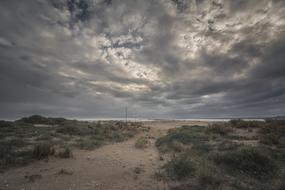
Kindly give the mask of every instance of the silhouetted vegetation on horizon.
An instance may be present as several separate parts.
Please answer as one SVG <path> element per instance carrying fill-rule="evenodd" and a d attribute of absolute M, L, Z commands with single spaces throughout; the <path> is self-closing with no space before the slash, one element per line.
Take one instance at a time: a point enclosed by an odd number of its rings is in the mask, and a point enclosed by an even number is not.
<path fill-rule="evenodd" d="M 67 120 L 67 119 L 59 117 L 59 118 L 46 117 L 39 115 L 31 115 L 33 116 L 25 117 L 15 121 L 17 123 L 21 123 L 34 124 L 38 124 L 55 125 L 61 125 L 68 121 L 72 121 L 72 120 Z M 73 120 L 74 121 L 76 121 L 77 120 Z"/>

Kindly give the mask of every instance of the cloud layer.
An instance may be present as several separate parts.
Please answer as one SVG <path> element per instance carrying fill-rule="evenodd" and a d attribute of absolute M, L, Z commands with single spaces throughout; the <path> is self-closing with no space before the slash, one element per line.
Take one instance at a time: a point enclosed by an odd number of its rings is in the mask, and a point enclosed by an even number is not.
<path fill-rule="evenodd" d="M 102 117 L 124 117 L 124 106 L 129 107 L 131 117 L 150 117 L 159 118 L 163 117 L 180 118 L 211 117 L 252 117 L 285 114 L 285 3 L 281 0 L 210 0 L 50 0 L 32 0 L 24 1 L 9 0 L 0 2 L 0 91 L 0 118 L 13 118 L 35 113 L 85 118 Z"/>

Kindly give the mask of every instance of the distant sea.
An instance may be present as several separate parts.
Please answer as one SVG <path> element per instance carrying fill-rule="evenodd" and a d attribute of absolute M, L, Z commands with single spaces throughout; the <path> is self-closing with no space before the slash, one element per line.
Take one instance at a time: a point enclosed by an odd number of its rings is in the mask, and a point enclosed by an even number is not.
<path fill-rule="evenodd" d="M 126 121 L 126 118 L 80 118 L 76 120 L 85 121 Z M 156 119 L 139 118 L 138 118 L 128 118 L 127 121 L 137 122 L 148 121 L 155 121 Z"/>
<path fill-rule="evenodd" d="M 217 122 L 227 122 L 231 120 L 232 119 L 214 118 L 202 118 L 180 119 L 171 118 L 167 119 L 164 118 L 160 119 L 141 118 L 140 118 L 128 118 L 127 121 L 137 122 L 150 121 L 200 121 Z M 126 118 L 82 118 L 84 119 L 80 118 L 82 119 L 78 119 L 76 120 L 87 121 L 91 121 L 89 122 L 96 121 L 126 121 Z M 241 120 L 250 121 L 265 121 L 264 119 L 256 118 L 247 118 Z"/>

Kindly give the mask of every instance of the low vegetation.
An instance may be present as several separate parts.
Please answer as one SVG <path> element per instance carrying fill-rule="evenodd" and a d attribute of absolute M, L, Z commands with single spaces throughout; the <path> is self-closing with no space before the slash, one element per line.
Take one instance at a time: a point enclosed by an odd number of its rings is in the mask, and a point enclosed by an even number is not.
<path fill-rule="evenodd" d="M 166 163 L 161 169 L 159 176 L 166 180 L 174 180 L 176 185 L 171 188 L 174 190 L 182 190 L 186 189 L 201 190 L 207 189 L 212 190 L 216 189 L 223 190 L 229 189 L 234 190 L 281 190 L 284 186 L 283 181 L 285 174 L 285 150 L 284 143 L 285 131 L 285 126 L 283 122 L 269 121 L 264 122 L 258 121 L 250 121 L 235 120 L 225 123 L 218 123 L 212 124 L 207 127 L 201 126 L 184 126 L 174 129 L 169 130 L 167 135 L 160 138 L 156 141 L 156 146 L 161 153 L 166 155 L 163 157 L 169 158 Z"/>
<path fill-rule="evenodd" d="M 181 155 L 177 157 L 175 157 L 164 166 L 166 173 L 167 177 L 171 178 L 172 179 L 179 179 L 177 180 L 183 179 L 187 177 L 191 177 L 194 173 L 195 171 L 193 162 L 189 156 L 190 155 L 184 154 Z"/>
<path fill-rule="evenodd" d="M 72 152 L 72 151 L 69 147 L 65 147 L 63 148 L 58 150 L 55 154 L 57 156 L 61 158 L 66 158 L 64 159 L 71 158 L 73 157 Z"/>
<path fill-rule="evenodd" d="M 42 179 L 42 175 L 40 174 L 33 174 L 31 175 L 26 175 L 24 178 L 29 182 L 34 182 L 38 180 Z"/>
<path fill-rule="evenodd" d="M 150 143 L 147 137 L 141 137 L 137 139 L 135 143 L 135 147 L 139 149 L 143 149 L 148 147 Z"/>
<path fill-rule="evenodd" d="M 210 127 L 207 128 L 207 132 L 212 133 L 214 133 L 222 135 L 226 135 L 232 132 L 233 131 L 232 127 L 226 124 L 227 123 L 222 123 L 218 124 L 215 123 L 208 126 Z"/>
<path fill-rule="evenodd" d="M 259 137 L 260 143 L 262 143 L 268 145 L 274 146 L 285 147 L 285 124 L 278 125 L 277 123 L 273 123 L 272 125 L 267 125 L 261 128 L 260 132 L 259 130 L 260 138 Z"/>
<path fill-rule="evenodd" d="M 182 126 L 182 127 L 175 129 L 176 130 L 171 129 L 166 136 L 160 138 L 156 141 L 156 145 L 161 152 L 167 152 L 172 151 L 177 152 L 181 152 L 190 148 L 196 148 L 197 150 L 206 151 L 206 150 L 211 147 L 206 143 L 208 142 L 210 137 L 207 135 L 205 135 L 205 132 L 206 128 L 202 126 Z"/>
<path fill-rule="evenodd" d="M 39 143 L 34 146 L 33 153 L 33 157 L 39 160 L 41 159 L 48 158 L 49 156 L 54 154 L 54 150 L 51 144 L 47 143 Z"/>
<path fill-rule="evenodd" d="M 62 168 L 62 169 L 59 170 L 59 172 L 57 172 L 57 175 L 73 175 L 73 171 Z"/>
<path fill-rule="evenodd" d="M 128 123 L 113 121 L 99 122 L 92 122 L 72 120 L 61 118 L 47 118 L 42 116 L 34 115 L 34 116 L 23 118 L 13 122 L 9 121 L 0 121 L 0 170 L 4 170 L 11 167 L 27 164 L 35 160 L 47 159 L 51 156 L 62 158 L 70 158 L 73 156 L 72 149 L 77 148 L 88 150 L 92 150 L 108 143 L 119 142 L 126 140 L 142 131 L 148 130 L 149 129 L 144 127 L 138 122 L 128 122 Z"/>
<path fill-rule="evenodd" d="M 259 179 L 263 178 L 267 179 L 266 178 L 274 176 L 278 170 L 277 166 L 271 158 L 265 154 L 259 151 L 255 148 L 248 148 L 246 149 L 240 149 L 236 151 L 232 151 L 220 154 L 216 156 L 214 160 L 217 164 L 222 166 L 223 167 L 230 173 L 242 175 L 247 175 L 250 177 Z"/>

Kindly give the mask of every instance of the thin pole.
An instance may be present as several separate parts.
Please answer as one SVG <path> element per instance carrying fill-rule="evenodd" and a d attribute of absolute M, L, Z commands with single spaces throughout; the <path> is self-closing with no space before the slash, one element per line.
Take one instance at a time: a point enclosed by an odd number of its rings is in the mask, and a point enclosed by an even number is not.
<path fill-rule="evenodd" d="M 128 121 L 128 107 L 126 107 L 125 110 L 125 120 L 127 124 Z"/>

